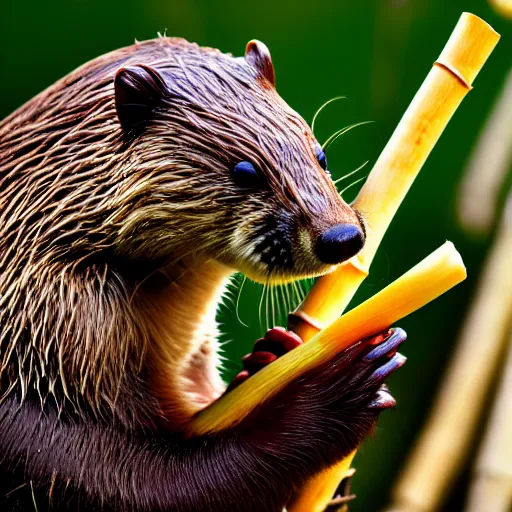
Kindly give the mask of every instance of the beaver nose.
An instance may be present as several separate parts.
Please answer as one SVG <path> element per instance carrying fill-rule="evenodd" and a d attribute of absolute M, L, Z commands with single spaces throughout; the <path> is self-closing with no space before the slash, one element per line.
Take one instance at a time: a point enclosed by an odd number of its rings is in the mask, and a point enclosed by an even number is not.
<path fill-rule="evenodd" d="M 364 236 L 362 230 L 355 225 L 351 224 L 341 223 L 330 228 L 319 237 L 316 243 L 316 252 L 319 259 L 324 263 L 333 264 L 340 263 L 347 260 L 359 252 L 362 248 L 364 244 Z"/>

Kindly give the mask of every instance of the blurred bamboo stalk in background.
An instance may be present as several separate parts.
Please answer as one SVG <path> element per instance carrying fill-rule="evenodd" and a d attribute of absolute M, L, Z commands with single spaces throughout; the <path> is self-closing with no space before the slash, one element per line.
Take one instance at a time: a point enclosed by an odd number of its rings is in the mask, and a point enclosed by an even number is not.
<path fill-rule="evenodd" d="M 512 19 L 512 0 L 489 0 L 489 2 L 496 10 L 496 11 L 504 17 L 510 19 Z"/>
<path fill-rule="evenodd" d="M 456 351 L 427 424 L 409 460 L 393 493 L 394 504 L 389 510 L 404 512 L 436 511 L 444 499 L 466 459 L 467 451 L 474 439 L 479 420 L 483 413 L 495 373 L 498 367 L 510 327 L 512 315 L 512 201 L 511 197 L 478 287 L 476 296 L 460 336 Z"/>
<path fill-rule="evenodd" d="M 484 511 L 501 512 L 509 512 L 512 508 L 512 329 L 508 338 L 508 353 L 505 366 L 488 426 L 485 435 L 474 469 L 474 475 L 470 490 L 469 498 L 466 512 L 480 512 Z"/>
<path fill-rule="evenodd" d="M 512 68 L 505 81 L 504 87 L 493 109 L 482 133 L 474 149 L 461 183 L 458 204 L 458 213 L 461 224 L 470 231 L 486 232 L 490 229 L 494 221 L 497 200 L 500 189 L 512 162 Z"/>
<path fill-rule="evenodd" d="M 464 97 L 472 87 L 472 83 L 496 45 L 500 36 L 486 22 L 469 13 L 463 13 L 441 54 L 415 96 L 373 168 L 354 203 L 354 207 L 365 215 L 368 222 L 366 245 L 359 254 L 333 272 L 319 279 L 297 311 L 290 316 L 289 327 L 307 341 L 323 327 L 334 321 L 345 309 L 360 285 L 368 274 L 371 263 L 386 231 L 403 199 L 446 126 Z M 324 499 L 318 500 L 312 505 L 312 496 L 331 496 L 346 473 L 347 461 L 342 461 L 337 465 L 314 478 L 305 486 L 295 502 L 288 507 L 288 512 L 313 512 L 325 510 L 327 503 Z"/>

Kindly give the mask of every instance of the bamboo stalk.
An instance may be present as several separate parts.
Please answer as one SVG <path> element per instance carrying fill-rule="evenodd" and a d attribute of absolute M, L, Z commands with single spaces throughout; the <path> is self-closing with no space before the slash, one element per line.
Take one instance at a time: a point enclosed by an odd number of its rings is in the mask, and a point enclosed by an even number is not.
<path fill-rule="evenodd" d="M 510 19 L 512 19 L 512 0 L 489 0 L 490 4 L 494 7 L 496 11 L 504 17 Z"/>
<path fill-rule="evenodd" d="M 298 333 L 305 341 L 323 327 L 335 320 L 345 309 L 361 283 L 368 274 L 370 266 L 380 243 L 397 210 L 440 136 L 462 100 L 472 87 L 473 81 L 499 40 L 499 35 L 484 21 L 470 13 L 463 13 L 444 49 L 409 106 L 372 170 L 354 203 L 354 207 L 363 213 L 367 220 L 367 237 L 365 246 L 359 254 L 333 272 L 318 280 L 297 312 L 300 317 L 313 320 L 312 325 L 306 321 L 296 327 Z"/>
<path fill-rule="evenodd" d="M 475 464 L 473 482 L 471 486 L 466 512 L 479 512 L 487 510 L 494 512 L 509 512 L 512 508 L 512 331 L 509 335 L 507 359 L 493 409 L 481 449 Z"/>
<path fill-rule="evenodd" d="M 435 511 L 446 495 L 457 474 L 465 462 L 466 453 L 473 440 L 503 349 L 512 316 L 512 271 L 510 266 L 512 250 L 512 201 L 511 197 L 493 248 L 480 281 L 478 291 L 461 334 L 457 349 L 427 424 L 411 456 L 393 493 L 394 503 L 390 510 L 408 511 Z"/>
<path fill-rule="evenodd" d="M 458 198 L 458 213 L 461 224 L 469 230 L 483 232 L 488 231 L 493 224 L 498 197 L 500 189 L 512 161 L 512 68 L 508 74 L 502 92 L 497 100 L 483 131 L 473 152 L 461 183 Z"/>
<path fill-rule="evenodd" d="M 287 511 L 300 510 L 311 512 L 322 512 L 325 508 L 325 504 L 332 500 L 335 493 L 339 485 L 339 480 L 330 478 L 330 467 L 315 477 L 321 485 L 311 487 L 311 492 L 305 493 L 301 493 L 294 502 L 287 507 Z M 348 474 L 351 464 L 356 453 L 355 449 L 354 451 L 342 460 L 343 466 L 339 465 L 339 471 L 346 475 Z M 324 485 L 326 481 L 329 485 Z"/>
<path fill-rule="evenodd" d="M 340 483 L 347 475 L 357 451 L 355 451 L 335 465 L 323 471 L 309 480 L 295 499 L 293 503 L 287 507 L 287 512 L 304 512 L 308 511 L 315 512 L 323 512 L 334 495 Z"/>
<path fill-rule="evenodd" d="M 296 348 L 261 370 L 252 377 L 199 413 L 191 424 L 190 433 L 195 435 L 221 431 L 239 423 L 259 405 L 273 396 L 293 380 L 307 371 L 327 362 L 344 349 L 353 343 L 386 329 L 395 322 L 431 301 L 465 279 L 466 273 L 463 261 L 451 242 L 447 242 L 398 279 L 362 304 L 341 317 L 314 337 L 311 341 Z"/>
<path fill-rule="evenodd" d="M 306 341 L 324 326 L 329 324 L 343 312 L 366 276 L 379 245 L 393 217 L 438 139 L 462 100 L 469 91 L 475 78 L 497 43 L 500 36 L 486 22 L 469 13 L 463 13 L 444 49 L 415 96 L 376 163 L 354 203 L 354 207 L 363 213 L 368 220 L 366 245 L 361 253 L 332 273 L 318 280 L 298 310 L 291 317 L 290 327 Z M 311 480 L 302 491 L 303 498 L 307 503 L 307 495 L 317 492 L 320 485 L 332 490 L 344 478 L 344 461 L 338 466 L 334 466 Z M 290 507 L 288 512 L 308 512 L 307 508 L 298 505 Z M 318 505 L 318 510 L 323 510 L 327 502 Z M 300 496 L 296 503 L 301 504 Z"/>

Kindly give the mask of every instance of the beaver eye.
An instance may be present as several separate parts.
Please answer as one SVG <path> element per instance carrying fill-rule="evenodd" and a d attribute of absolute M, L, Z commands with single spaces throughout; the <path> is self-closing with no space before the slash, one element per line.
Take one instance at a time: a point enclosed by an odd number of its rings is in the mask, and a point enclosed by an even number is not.
<path fill-rule="evenodd" d="M 235 165 L 232 172 L 233 179 L 236 185 L 245 188 L 263 188 L 264 184 L 264 180 L 263 179 L 256 169 L 253 164 L 247 161 L 242 161 Z"/>
<path fill-rule="evenodd" d="M 322 169 L 327 170 L 327 159 L 324 151 L 320 148 L 318 148 L 316 152 L 317 161 L 322 168 Z"/>

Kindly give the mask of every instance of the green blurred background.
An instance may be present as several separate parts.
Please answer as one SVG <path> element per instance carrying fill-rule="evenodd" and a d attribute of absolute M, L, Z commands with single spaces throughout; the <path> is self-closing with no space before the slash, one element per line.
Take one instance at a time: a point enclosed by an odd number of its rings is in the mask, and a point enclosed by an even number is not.
<path fill-rule="evenodd" d="M 0 9 L 0 53 L 1 57 L 0 118 L 76 67 L 104 52 L 165 33 L 241 55 L 248 40 L 256 37 L 267 44 L 272 54 L 279 92 L 308 122 L 322 102 L 342 94 L 348 98 L 330 105 L 319 118 L 316 133 L 321 142 L 339 127 L 372 119 L 375 123 L 355 129 L 332 145 L 327 156 L 335 179 L 369 160 L 369 170 L 441 50 L 462 11 L 469 11 L 482 17 L 504 36 L 433 152 L 399 212 L 382 245 L 369 276 L 354 301 L 358 302 L 375 293 L 448 239 L 453 241 L 461 252 L 468 267 L 469 279 L 445 296 L 399 324 L 408 331 L 409 340 L 403 349 L 409 363 L 388 382 L 398 402 L 397 411 L 383 413 L 374 439 L 367 441 L 354 461 L 358 471 L 352 488 L 359 495 L 351 511 L 376 511 L 386 503 L 390 487 L 427 414 L 468 305 L 491 238 L 470 238 L 458 228 L 455 213 L 456 187 L 469 154 L 512 61 L 512 23 L 498 17 L 484 0 L 459 1 L 356 0 L 296 0 L 292 3 L 267 0 L 257 2 L 192 0 L 52 0 L 3 0 Z M 239 357 L 247 352 L 261 332 L 258 317 L 260 286 L 246 283 L 239 300 L 239 316 L 249 327 L 240 324 L 230 301 L 220 314 L 225 338 L 228 356 L 227 377 L 237 372 Z M 460 510 L 464 477 L 455 488 L 446 510 Z M 346 198 L 353 199 L 358 187 L 353 188 Z"/>

